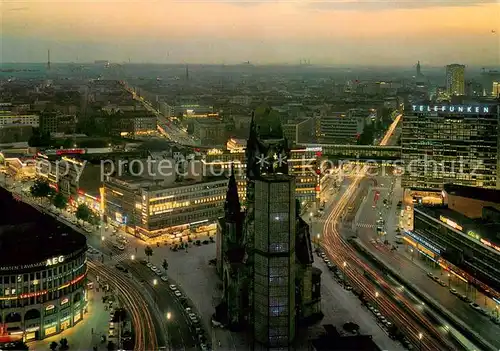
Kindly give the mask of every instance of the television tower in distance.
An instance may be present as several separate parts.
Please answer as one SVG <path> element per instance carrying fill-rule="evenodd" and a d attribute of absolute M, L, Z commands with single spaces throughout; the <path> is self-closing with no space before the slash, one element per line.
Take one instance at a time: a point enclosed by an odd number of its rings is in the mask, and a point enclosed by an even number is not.
<path fill-rule="evenodd" d="M 189 68 L 187 64 L 186 63 L 185 71 L 186 69 L 185 73 L 185 77 L 187 82 L 189 79 Z"/>
<path fill-rule="evenodd" d="M 47 65 L 47 70 L 50 70 L 51 69 L 50 54 L 50 49 L 48 49 L 48 54 L 47 52 L 48 56 Z"/>

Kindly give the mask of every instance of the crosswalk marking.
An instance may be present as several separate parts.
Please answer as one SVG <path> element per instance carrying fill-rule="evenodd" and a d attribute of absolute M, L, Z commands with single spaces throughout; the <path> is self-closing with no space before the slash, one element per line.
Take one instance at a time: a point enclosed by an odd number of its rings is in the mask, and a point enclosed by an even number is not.
<path fill-rule="evenodd" d="M 357 223 L 356 225 L 357 227 L 366 228 L 375 228 L 375 225 L 373 224 L 361 223 Z"/>
<path fill-rule="evenodd" d="M 130 252 L 125 251 L 118 254 L 117 253 L 113 253 L 112 252 L 111 261 L 119 263 L 120 262 L 127 260 L 131 260 L 131 257 L 132 253 Z M 99 252 L 95 254 L 87 254 L 92 258 L 100 258 L 102 253 L 100 250 L 96 250 Z M 106 261 L 109 261 L 109 255 L 105 254 L 104 253 L 104 257 Z"/>

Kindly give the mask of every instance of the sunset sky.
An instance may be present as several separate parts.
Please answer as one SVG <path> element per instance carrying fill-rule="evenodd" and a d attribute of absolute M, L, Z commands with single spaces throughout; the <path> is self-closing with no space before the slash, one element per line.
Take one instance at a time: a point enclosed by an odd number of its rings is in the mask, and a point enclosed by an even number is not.
<path fill-rule="evenodd" d="M 454 62 L 472 65 L 500 65 L 500 5 L 497 0 L 486 1 L 454 0 L 339 0 L 325 1 L 303 0 L 222 1 L 160 0 L 63 0 L 57 1 L 35 0 L 3 0 L 0 6 L 1 22 L 1 62 L 46 62 L 49 47 L 53 62 L 88 62 L 96 60 L 166 63 L 238 63 L 249 60 L 254 63 L 297 63 L 302 59 L 309 59 L 314 64 L 409 65 L 418 60 L 427 65 L 438 66 Z"/>

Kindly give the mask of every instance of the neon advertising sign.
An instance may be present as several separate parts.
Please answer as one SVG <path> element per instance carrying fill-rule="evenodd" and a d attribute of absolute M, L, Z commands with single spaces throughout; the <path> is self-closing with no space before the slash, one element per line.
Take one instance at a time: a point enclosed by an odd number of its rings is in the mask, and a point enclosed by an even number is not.
<path fill-rule="evenodd" d="M 462 105 L 437 105 L 433 106 L 425 105 L 412 105 L 412 111 L 417 112 L 436 112 L 459 113 L 464 113 L 477 114 L 479 113 L 486 114 L 490 113 L 490 106 L 484 106 Z"/>

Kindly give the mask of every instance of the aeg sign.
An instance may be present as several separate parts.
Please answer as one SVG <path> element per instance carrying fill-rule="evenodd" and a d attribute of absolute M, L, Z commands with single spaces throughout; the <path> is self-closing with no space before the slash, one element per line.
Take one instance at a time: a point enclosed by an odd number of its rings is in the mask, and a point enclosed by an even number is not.
<path fill-rule="evenodd" d="M 64 256 L 57 256 L 59 257 L 55 257 L 47 259 L 46 264 L 46 266 L 51 266 L 56 265 L 60 263 L 64 262 Z"/>

